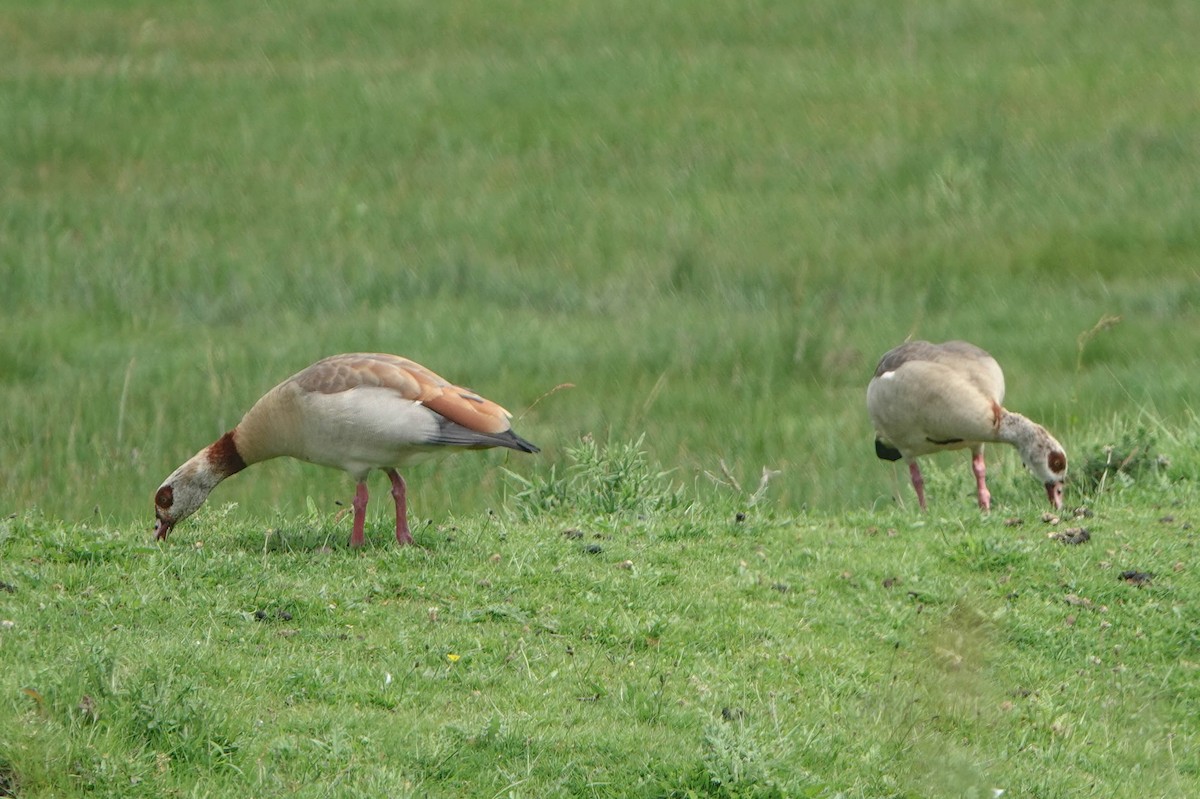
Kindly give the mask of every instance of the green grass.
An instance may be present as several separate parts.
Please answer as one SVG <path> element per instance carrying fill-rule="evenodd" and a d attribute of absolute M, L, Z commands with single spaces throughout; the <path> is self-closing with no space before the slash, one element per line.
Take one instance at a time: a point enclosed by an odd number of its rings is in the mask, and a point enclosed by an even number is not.
<path fill-rule="evenodd" d="M 958 796 L 985 784 L 1035 796 L 1111 795 L 1110 786 L 1165 796 L 1195 793 L 1194 736 L 1181 719 L 1196 686 L 1190 516 L 1197 479 L 1195 385 L 1200 334 L 1200 111 L 1194 101 L 1200 15 L 1193 3 L 982 2 L 444 3 L 18 2 L 0 8 L 0 508 L 4 520 L 0 636 L 0 793 L 200 794 Z M 330 470 L 282 462 L 260 465 L 224 485 L 163 550 L 150 544 L 152 492 L 177 464 L 229 428 L 269 386 L 322 356 L 350 349 L 400 352 L 508 406 L 541 456 L 465 455 L 408 473 L 420 552 L 385 546 L 390 511 L 377 488 L 368 519 L 377 547 L 357 558 L 343 548 L 351 482 Z M 1047 425 L 1072 456 L 1068 503 L 1094 507 L 1094 542 L 1075 549 L 1044 540 L 1034 486 L 1012 453 L 991 454 L 989 480 L 1002 511 L 982 519 L 971 507 L 964 458 L 936 458 L 927 469 L 933 513 L 917 519 L 903 472 L 874 459 L 863 389 L 880 353 L 907 337 L 972 339 L 1006 368 L 1009 406 Z M 1113 577 L 1126 566 L 1160 575 L 1140 591 Z M 774 472 L 762 502 L 751 502 L 764 468 Z M 588 435 L 613 464 L 588 462 Z"/>
<path fill-rule="evenodd" d="M 0 783 L 15 797 L 90 795 L 917 797 L 985 796 L 995 787 L 1028 796 L 1191 795 L 1200 785 L 1200 747 L 1191 712 L 1200 697 L 1194 484 L 1149 477 L 1098 496 L 1087 518 L 1047 523 L 1025 503 L 982 517 L 967 498 L 923 517 L 904 510 L 788 516 L 729 490 L 705 489 L 699 501 L 630 448 L 575 447 L 566 487 L 609 485 L 571 506 L 549 508 L 526 490 L 508 513 L 458 518 L 416 532 L 421 548 L 397 548 L 382 528 L 360 554 L 346 548 L 344 526 L 317 512 L 276 526 L 229 509 L 206 509 L 190 536 L 152 547 L 138 527 L 71 527 L 31 514 L 5 520 L 0 531 L 3 624 L 0 634 Z M 1080 523 L 1092 533 L 1089 543 L 1069 547 L 1046 533 Z M 1119 578 L 1130 570 L 1154 575 L 1143 587 Z"/>

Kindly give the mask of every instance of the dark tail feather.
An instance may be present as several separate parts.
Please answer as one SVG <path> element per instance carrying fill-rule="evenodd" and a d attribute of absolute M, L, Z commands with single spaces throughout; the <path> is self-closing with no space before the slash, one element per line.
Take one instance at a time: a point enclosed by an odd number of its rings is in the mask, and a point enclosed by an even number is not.
<path fill-rule="evenodd" d="M 518 435 L 514 431 L 509 430 L 495 438 L 506 441 L 500 445 L 512 449 L 528 453 L 536 453 L 540 452 L 540 448 L 527 440 Z"/>
<path fill-rule="evenodd" d="M 510 430 L 494 434 L 477 432 L 443 418 L 436 435 L 430 443 L 476 449 L 482 449 L 494 447 L 502 447 L 529 453 L 536 453 L 540 451 L 538 447 Z"/>
<path fill-rule="evenodd" d="M 878 458 L 890 461 L 897 461 L 901 459 L 902 455 L 899 450 L 885 443 L 879 437 L 875 441 L 875 451 Z"/>

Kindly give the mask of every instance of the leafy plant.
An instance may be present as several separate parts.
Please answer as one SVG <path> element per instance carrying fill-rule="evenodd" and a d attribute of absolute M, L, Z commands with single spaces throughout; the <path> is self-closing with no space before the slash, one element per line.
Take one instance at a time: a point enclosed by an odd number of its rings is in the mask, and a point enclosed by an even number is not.
<path fill-rule="evenodd" d="M 1157 450 L 1154 436 L 1144 425 L 1136 429 L 1123 431 L 1116 442 L 1093 447 L 1085 456 L 1082 465 L 1073 472 L 1073 481 L 1078 483 L 1085 492 L 1099 495 L 1116 484 L 1126 486 L 1147 477 L 1161 475 L 1170 464 L 1170 458 Z"/>
<path fill-rule="evenodd" d="M 527 478 L 510 471 L 506 472 L 520 487 L 515 496 L 518 512 L 527 519 L 569 507 L 582 514 L 658 513 L 679 508 L 685 504 L 683 489 L 670 481 L 670 472 L 651 463 L 643 447 L 644 435 L 633 442 L 601 445 L 589 434 L 567 450 L 567 456 L 572 462 L 561 475 L 553 466 L 545 477 L 535 475 Z"/>
<path fill-rule="evenodd" d="M 704 742 L 704 763 L 707 774 L 717 796 L 740 797 L 762 797 L 783 796 L 774 789 L 760 749 L 744 726 L 735 722 L 711 722 L 706 730 Z"/>
<path fill-rule="evenodd" d="M 676 774 L 658 779 L 657 795 L 671 799 L 781 799 L 785 796 L 797 795 L 794 788 L 785 791 L 771 778 L 760 749 L 749 732 L 740 722 L 728 719 L 724 721 L 712 721 L 705 729 L 700 762 Z M 818 795 L 806 791 L 799 796 Z M 819 790 L 819 786 L 813 786 L 814 791 Z"/>

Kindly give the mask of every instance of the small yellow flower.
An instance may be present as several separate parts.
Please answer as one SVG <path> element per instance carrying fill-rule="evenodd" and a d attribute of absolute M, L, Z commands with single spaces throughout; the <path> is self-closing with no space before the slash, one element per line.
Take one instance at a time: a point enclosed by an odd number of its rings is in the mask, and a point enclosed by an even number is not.
<path fill-rule="evenodd" d="M 453 653 L 447 653 L 446 658 L 450 663 L 454 663 L 460 660 L 460 655 Z"/>

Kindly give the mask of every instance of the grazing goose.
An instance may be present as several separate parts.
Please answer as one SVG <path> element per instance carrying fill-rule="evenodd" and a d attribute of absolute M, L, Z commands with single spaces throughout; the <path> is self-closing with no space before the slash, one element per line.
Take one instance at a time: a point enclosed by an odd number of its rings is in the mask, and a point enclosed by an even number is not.
<path fill-rule="evenodd" d="M 412 360 L 389 354 L 356 353 L 337 355 L 320 360 L 271 389 L 248 411 L 237 426 L 177 468 L 156 491 L 156 539 L 165 539 L 172 528 L 199 508 L 213 489 L 224 479 L 253 464 L 283 455 L 347 471 L 357 482 L 350 546 L 362 546 L 367 498 L 366 476 L 370 469 L 381 469 L 390 477 L 396 509 L 396 539 L 401 544 L 412 543 L 406 516 L 406 485 L 395 468 L 438 450 L 506 448 L 535 454 L 540 449 L 511 431 L 507 410 L 465 388 L 457 387 Z"/>
<path fill-rule="evenodd" d="M 997 362 L 985 350 L 961 340 L 937 344 L 915 340 L 901 345 L 883 355 L 867 388 L 868 411 L 876 431 L 875 453 L 882 459 L 894 461 L 902 458 L 907 462 L 920 507 L 925 510 L 924 484 L 916 458 L 936 451 L 967 448 L 972 450 L 972 470 L 976 478 L 979 507 L 990 510 L 991 498 L 985 482 L 984 443 L 1003 442 L 1015 446 L 1024 464 L 1045 486 L 1047 497 L 1056 509 L 1061 508 L 1067 459 L 1063 448 L 1043 427 L 1002 406 L 1005 390 L 1003 373 Z"/>

